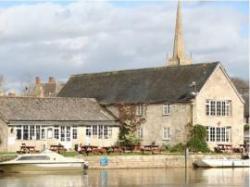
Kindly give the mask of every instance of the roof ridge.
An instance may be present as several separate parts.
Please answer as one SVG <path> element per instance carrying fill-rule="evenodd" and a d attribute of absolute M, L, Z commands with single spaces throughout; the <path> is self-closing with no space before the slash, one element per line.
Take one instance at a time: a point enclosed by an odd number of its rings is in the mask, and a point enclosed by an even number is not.
<path fill-rule="evenodd" d="M 198 63 L 192 64 L 188 64 L 177 66 L 165 66 L 153 67 L 149 67 L 133 69 L 128 69 L 120 70 L 110 71 L 98 72 L 88 73 L 74 74 L 70 76 L 71 78 L 74 77 L 89 76 L 96 75 L 107 75 L 121 73 L 128 73 L 138 71 L 155 71 L 161 69 L 170 69 L 180 67 L 195 66 L 207 64 L 217 64 L 221 62 L 217 61 L 213 61 L 215 62 Z"/>
<path fill-rule="evenodd" d="M 43 97 L 27 96 L 0 96 L 0 99 L 6 99 L 4 98 L 9 99 L 9 98 L 14 99 L 38 99 L 42 100 L 49 99 L 61 99 L 63 100 L 67 99 L 69 100 L 72 99 L 70 100 L 75 99 L 83 100 L 85 99 L 94 100 L 92 99 L 96 100 L 96 98 L 92 97 L 86 97 L 82 98 L 78 97 Z"/>

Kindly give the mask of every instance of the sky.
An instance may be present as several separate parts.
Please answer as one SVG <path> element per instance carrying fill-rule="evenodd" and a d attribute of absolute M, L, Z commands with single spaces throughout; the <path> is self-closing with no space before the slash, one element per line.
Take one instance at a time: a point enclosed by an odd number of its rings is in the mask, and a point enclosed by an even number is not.
<path fill-rule="evenodd" d="M 34 81 L 35 76 L 39 76 L 43 81 L 47 81 L 49 76 L 53 76 L 60 81 L 67 81 L 72 74 L 152 67 L 165 66 L 168 58 L 172 52 L 177 1 L 110 1 L 106 0 L 92 1 L 81 0 L 77 1 L 47 1 L 25 0 L 7 1 L 0 0 L 0 73 L 5 79 L 5 88 L 10 91 L 19 91 L 27 85 Z M 192 57 L 194 63 L 199 63 L 220 61 L 230 76 L 248 79 L 249 71 L 249 10 L 248 1 L 184 1 L 182 6 L 183 24 L 186 54 Z"/>

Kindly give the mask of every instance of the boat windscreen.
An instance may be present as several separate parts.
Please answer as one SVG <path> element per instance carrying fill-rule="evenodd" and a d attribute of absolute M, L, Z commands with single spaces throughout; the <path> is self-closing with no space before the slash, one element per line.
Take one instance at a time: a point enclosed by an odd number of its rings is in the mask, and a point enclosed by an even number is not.
<path fill-rule="evenodd" d="M 39 156 L 23 156 L 16 160 L 49 160 L 51 159 L 47 156 L 43 155 Z"/>

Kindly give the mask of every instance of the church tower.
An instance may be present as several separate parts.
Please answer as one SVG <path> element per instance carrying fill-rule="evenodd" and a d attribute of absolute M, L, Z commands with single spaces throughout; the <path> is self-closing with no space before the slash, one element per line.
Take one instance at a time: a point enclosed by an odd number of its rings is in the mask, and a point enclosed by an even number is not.
<path fill-rule="evenodd" d="M 185 54 L 184 42 L 183 33 L 182 22 L 181 7 L 181 3 L 182 2 L 178 1 L 178 5 L 177 9 L 176 20 L 175 34 L 173 50 L 173 54 L 172 56 L 168 61 L 167 65 L 170 66 L 177 65 L 181 65 L 192 64 L 191 58 L 190 60 Z"/>

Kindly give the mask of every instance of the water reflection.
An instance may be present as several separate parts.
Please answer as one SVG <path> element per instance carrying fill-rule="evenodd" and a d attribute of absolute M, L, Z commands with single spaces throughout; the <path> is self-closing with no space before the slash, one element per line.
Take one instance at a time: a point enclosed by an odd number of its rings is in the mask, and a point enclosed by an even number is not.
<path fill-rule="evenodd" d="M 113 186 L 128 187 L 132 186 L 139 187 L 172 186 L 177 187 L 182 186 L 189 187 L 218 186 L 222 187 L 237 186 L 249 186 L 249 168 L 225 169 L 189 169 L 185 174 L 185 169 L 176 168 L 172 169 L 126 169 L 104 170 L 89 170 L 86 174 L 80 173 L 76 174 L 50 175 L 22 175 L 18 174 L 6 175 L 0 174 L 0 186 L 3 187 L 81 187 L 108 187 Z"/>

